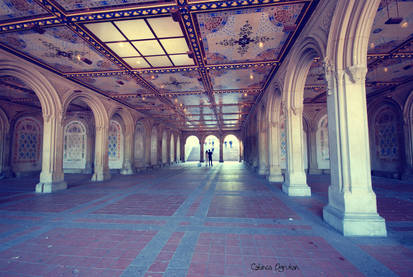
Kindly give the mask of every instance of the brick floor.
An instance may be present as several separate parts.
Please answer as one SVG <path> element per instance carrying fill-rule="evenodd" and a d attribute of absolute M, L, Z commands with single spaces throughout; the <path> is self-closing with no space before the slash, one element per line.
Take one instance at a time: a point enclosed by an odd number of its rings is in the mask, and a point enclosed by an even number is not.
<path fill-rule="evenodd" d="M 195 163 L 154 170 L 129 176 L 113 175 L 110 181 L 95 183 L 89 181 L 91 175 L 65 174 L 70 189 L 52 194 L 37 194 L 32 192 L 36 183 L 34 179 L 11 179 L 0 180 L 0 276 L 148 276 L 156 277 L 185 276 L 253 276 L 413 276 L 413 192 L 409 182 L 373 177 L 373 186 L 376 190 L 379 213 L 386 219 L 389 236 L 385 238 L 345 238 L 322 221 L 322 208 L 328 203 L 327 194 L 329 175 L 308 176 L 308 183 L 312 189 L 313 196 L 304 198 L 290 198 L 281 192 L 281 184 L 271 184 L 239 163 L 214 164 L 214 168 L 200 167 Z"/>

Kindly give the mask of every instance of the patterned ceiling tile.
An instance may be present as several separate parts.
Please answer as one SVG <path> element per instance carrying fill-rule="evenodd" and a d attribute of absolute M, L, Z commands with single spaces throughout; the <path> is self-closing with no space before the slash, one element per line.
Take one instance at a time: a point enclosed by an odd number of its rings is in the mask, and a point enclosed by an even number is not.
<path fill-rule="evenodd" d="M 198 14 L 197 19 L 199 24 L 203 45 L 207 59 L 207 64 L 214 64 L 253 61 L 276 60 L 280 52 L 291 32 L 291 27 L 295 25 L 300 14 L 304 4 L 293 4 L 291 5 L 282 5 L 270 7 L 207 13 Z"/>
<path fill-rule="evenodd" d="M 402 17 L 403 19 L 402 24 L 384 24 L 388 19 L 387 10 L 386 6 L 381 5 L 378 11 L 373 25 L 369 43 L 369 53 L 386 53 L 399 45 L 407 38 L 413 34 L 413 0 L 406 0 L 402 1 L 398 1 L 399 9 L 399 16 L 397 16 L 396 7 L 396 2 L 389 3 L 389 11 L 390 17 Z"/>
<path fill-rule="evenodd" d="M 33 16 L 47 14 L 47 11 L 42 8 L 33 0 L 0 0 L 0 21 L 13 19 Z"/>
<path fill-rule="evenodd" d="M 66 10 L 77 10 L 81 9 L 98 8 L 103 8 L 113 6 L 125 5 L 130 4 L 140 4 L 150 2 L 159 2 L 161 1 L 149 0 L 113 0 L 109 1 L 103 0 L 56 0 L 56 2 L 60 5 Z"/>
<path fill-rule="evenodd" d="M 379 64 L 373 68 L 370 69 L 367 75 L 366 82 L 396 82 L 403 81 L 413 76 L 413 61 L 408 59 L 395 58 L 393 59 L 388 59 Z"/>
<path fill-rule="evenodd" d="M 240 112 L 240 107 L 238 106 L 223 106 L 222 108 L 222 112 L 225 113 L 236 113 Z"/>
<path fill-rule="evenodd" d="M 156 74 L 158 73 L 141 74 L 141 76 L 152 83 L 158 89 L 163 92 L 174 92 L 197 91 L 201 91 L 204 89 L 202 83 L 198 79 L 200 77 L 197 71 L 190 71 L 188 72 L 162 73 Z"/>
<path fill-rule="evenodd" d="M 119 69 L 116 65 L 97 52 L 77 35 L 66 27 L 54 27 L 45 29 L 45 33 L 41 34 L 31 31 L 18 32 L 3 34 L 0 38 L 0 42 L 34 58 L 62 72 L 108 70 L 115 70 Z"/>
<path fill-rule="evenodd" d="M 77 77 L 77 79 L 107 93 L 114 94 L 132 94 L 136 93 L 142 94 L 146 93 L 143 87 L 137 83 L 135 79 L 128 75 L 118 75 L 116 76 L 90 77 Z"/>
<path fill-rule="evenodd" d="M 266 78 L 272 68 L 268 66 L 266 67 L 261 67 L 253 69 L 249 69 L 223 70 L 209 70 L 214 91 L 215 90 L 240 89 L 255 88 L 261 88 L 265 83 Z"/>
<path fill-rule="evenodd" d="M 185 105 L 198 105 L 207 104 L 209 103 L 208 98 L 206 95 L 182 95 L 184 96 L 179 96 L 177 97 L 179 102 L 184 104 Z"/>

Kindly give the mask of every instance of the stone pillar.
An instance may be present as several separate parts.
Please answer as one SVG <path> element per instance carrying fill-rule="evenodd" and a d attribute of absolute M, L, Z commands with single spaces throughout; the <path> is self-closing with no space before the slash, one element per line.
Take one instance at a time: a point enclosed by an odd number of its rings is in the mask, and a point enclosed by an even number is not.
<path fill-rule="evenodd" d="M 310 149 L 309 154 L 310 152 L 309 159 L 309 174 L 322 174 L 322 170 L 318 169 L 317 156 L 317 143 L 316 136 L 317 128 L 311 127 L 313 128 L 309 128 L 309 147 Z"/>
<path fill-rule="evenodd" d="M 284 180 L 281 170 L 280 159 L 280 138 L 279 127 L 276 121 L 270 122 L 267 135 L 268 135 L 268 139 L 269 161 L 269 171 L 267 176 L 268 182 L 283 182 Z"/>
<path fill-rule="evenodd" d="M 258 172 L 259 175 L 267 175 L 268 169 L 268 146 L 266 138 L 266 131 L 264 126 L 263 128 L 259 128 L 258 137 L 258 159 L 259 163 Z M 263 123 L 265 127 L 268 124 Z"/>
<path fill-rule="evenodd" d="M 122 170 L 119 172 L 123 175 L 130 175 L 134 173 L 133 167 L 134 153 L 134 126 L 132 125 L 130 126 L 126 126 L 124 136 L 124 160 Z"/>
<path fill-rule="evenodd" d="M 222 163 L 224 162 L 223 155 L 223 139 L 218 140 L 220 141 L 220 145 L 219 158 L 219 162 Z"/>
<path fill-rule="evenodd" d="M 287 158 L 286 156 L 287 166 L 285 176 L 285 180 L 282 186 L 283 192 L 287 193 L 290 196 L 311 196 L 311 190 L 306 181 L 306 174 L 304 168 L 304 156 L 303 133 L 303 117 L 302 115 L 303 111 L 302 107 L 293 109 L 294 108 L 286 108 L 286 132 L 287 138 L 286 142 Z"/>
<path fill-rule="evenodd" d="M 348 68 L 334 72 L 331 68 L 327 70 L 328 90 L 327 102 L 328 112 L 328 126 L 331 167 L 331 184 L 328 189 L 329 203 L 323 210 L 323 217 L 326 222 L 347 236 L 387 236 L 385 220 L 377 214 L 376 195 L 372 189 L 371 178 L 370 155 L 365 84 L 367 66 L 353 66 Z"/>
<path fill-rule="evenodd" d="M 145 166 L 146 168 L 150 168 L 151 166 L 151 129 L 146 127 L 145 128 L 144 146 L 145 156 Z"/>
<path fill-rule="evenodd" d="M 201 143 L 200 141 L 200 161 L 201 163 L 204 162 L 204 155 L 205 157 L 204 148 L 204 143 Z"/>
<path fill-rule="evenodd" d="M 67 188 L 67 184 L 64 180 L 63 165 L 63 137 L 62 114 L 57 115 L 43 114 L 43 141 L 42 164 L 42 170 L 40 176 L 40 181 L 36 186 L 36 192 L 41 193 L 49 193 Z"/>
<path fill-rule="evenodd" d="M 86 141 L 87 145 L 86 160 L 86 165 L 84 170 L 83 173 L 88 174 L 92 174 L 93 172 L 93 166 L 94 148 L 94 144 L 93 140 L 95 136 L 94 132 L 90 129 L 95 128 L 91 126 L 94 125 L 87 121 L 87 134 Z"/>
<path fill-rule="evenodd" d="M 95 156 L 94 171 L 91 181 L 100 181 L 109 180 L 111 177 L 108 164 L 108 136 L 109 122 L 105 122 L 105 125 L 96 126 L 95 149 Z"/>
<path fill-rule="evenodd" d="M 12 176 L 11 163 L 10 157 L 11 147 L 10 131 L 7 127 L 7 130 L 3 130 L 3 133 L 1 133 L 2 145 L 0 145 L 1 149 L 0 150 L 0 159 L 1 164 L 0 169 L 0 179 L 4 178 L 8 178 Z"/>
<path fill-rule="evenodd" d="M 244 155 L 243 142 L 242 140 L 239 140 L 239 154 L 240 152 L 239 158 L 239 162 L 242 162 L 244 158 L 243 159 Z"/>
<path fill-rule="evenodd" d="M 170 144 L 171 140 L 171 135 L 169 132 L 169 136 L 167 136 L 166 146 L 167 150 L 166 153 L 167 151 L 166 163 L 169 165 L 171 165 L 173 161 L 171 159 L 171 142 Z"/>

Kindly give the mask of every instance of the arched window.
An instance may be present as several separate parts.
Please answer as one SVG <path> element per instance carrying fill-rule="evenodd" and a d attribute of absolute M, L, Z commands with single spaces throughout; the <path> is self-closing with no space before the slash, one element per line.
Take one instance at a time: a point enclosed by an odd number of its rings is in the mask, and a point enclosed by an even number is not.
<path fill-rule="evenodd" d="M 16 122 L 14 134 L 13 161 L 14 164 L 20 164 L 29 163 L 33 164 L 38 163 L 40 159 L 41 143 L 41 130 L 40 125 L 35 119 L 28 117 L 23 117 Z"/>
<path fill-rule="evenodd" d="M 64 141 L 63 164 L 63 168 L 72 169 L 84 169 L 86 166 L 86 149 L 87 145 L 86 134 L 86 129 L 84 125 L 79 121 L 71 121 L 65 126 L 64 131 Z"/>
<path fill-rule="evenodd" d="M 379 111 L 375 119 L 374 128 L 375 132 L 376 144 L 376 149 L 379 160 L 390 161 L 395 161 L 399 159 L 400 148 L 399 145 L 399 131 L 397 117 L 395 111 L 388 107 Z"/>
<path fill-rule="evenodd" d="M 320 119 L 320 120 L 317 127 L 316 136 L 317 161 L 318 167 L 320 169 L 329 169 L 330 167 L 329 151 L 328 130 L 328 119 L 327 114 Z"/>
<path fill-rule="evenodd" d="M 116 121 L 111 119 L 109 129 L 108 146 L 109 168 L 114 169 L 121 169 L 123 165 L 123 137 L 121 125 Z"/>

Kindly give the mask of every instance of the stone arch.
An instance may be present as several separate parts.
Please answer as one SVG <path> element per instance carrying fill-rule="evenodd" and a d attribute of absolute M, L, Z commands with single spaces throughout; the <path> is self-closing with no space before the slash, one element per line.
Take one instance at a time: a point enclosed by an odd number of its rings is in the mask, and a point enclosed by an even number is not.
<path fill-rule="evenodd" d="M 219 161 L 220 145 L 220 136 L 216 136 L 218 135 L 211 133 L 212 134 L 207 133 L 209 134 L 205 134 L 203 138 L 204 144 L 204 152 L 208 150 L 211 150 L 213 153 L 213 161 Z"/>
<path fill-rule="evenodd" d="M 32 88 L 39 100 L 40 101 L 43 115 L 52 116 L 61 116 L 62 107 L 62 103 L 58 94 L 52 84 L 47 80 L 45 76 L 38 71 L 31 65 L 26 65 L 20 62 L 13 61 L 7 60 L 0 60 L 0 76 L 11 76 L 16 77 L 20 79 L 25 83 Z"/>
<path fill-rule="evenodd" d="M 367 0 L 363 1 L 353 0 L 338 0 L 330 26 L 328 41 L 326 53 L 328 67 L 333 66 L 335 70 L 349 69 L 353 67 L 367 66 L 367 53 L 370 34 L 376 14 L 381 0 Z M 361 68 L 363 74 L 367 73 L 366 68 Z"/>
<path fill-rule="evenodd" d="M 63 106 L 63 114 L 65 115 L 70 104 L 75 100 L 80 100 L 88 105 L 92 111 L 94 116 L 95 122 L 95 128 L 101 128 L 106 125 L 108 125 L 109 119 L 108 113 L 107 113 L 105 108 L 102 102 L 99 98 L 85 92 L 74 92 L 69 94 L 69 96 L 64 99 Z"/>
<path fill-rule="evenodd" d="M 63 114 L 66 115 L 69 106 L 74 100 L 79 100 L 85 103 L 92 111 L 94 117 L 95 123 L 95 133 L 94 172 L 92 177 L 92 181 L 101 181 L 110 179 L 110 175 L 108 161 L 108 141 L 109 119 L 108 114 L 100 98 L 95 95 L 81 91 L 72 92 L 70 89 L 65 95 L 69 95 L 63 100 Z"/>
<path fill-rule="evenodd" d="M 369 119 L 371 165 L 372 173 L 375 175 L 400 178 L 403 171 L 405 158 L 403 153 L 405 153 L 402 120 L 402 112 L 399 105 L 395 101 L 388 99 L 384 101 L 378 101 L 369 105 Z"/>
<path fill-rule="evenodd" d="M 279 83 L 282 90 L 282 97 L 287 109 L 292 109 L 294 113 L 302 111 L 304 96 L 304 89 L 308 73 L 312 63 L 316 58 L 323 59 L 324 55 L 323 47 L 320 45 L 318 40 L 312 37 L 308 37 L 297 43 L 297 47 L 293 49 L 288 62 L 284 70 L 285 78 Z"/>

